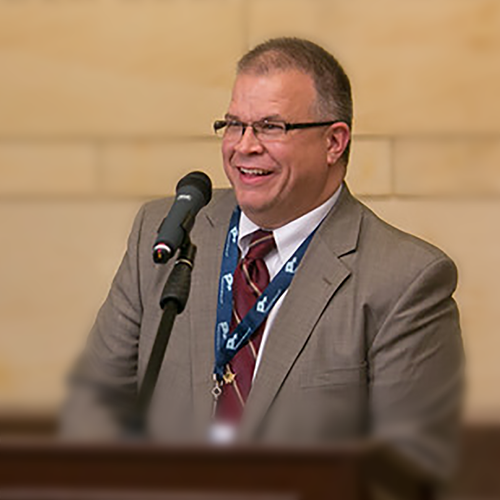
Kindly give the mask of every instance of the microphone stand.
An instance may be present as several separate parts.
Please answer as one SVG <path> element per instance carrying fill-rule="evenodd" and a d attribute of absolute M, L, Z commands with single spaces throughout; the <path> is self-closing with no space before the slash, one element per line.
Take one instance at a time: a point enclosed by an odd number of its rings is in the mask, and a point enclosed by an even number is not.
<path fill-rule="evenodd" d="M 176 316 L 184 310 L 189 296 L 191 281 L 191 274 L 193 269 L 196 252 L 196 246 L 192 244 L 187 233 L 185 239 L 180 249 L 178 257 L 164 287 L 160 301 L 160 306 L 163 311 L 162 316 L 151 354 L 139 392 L 137 402 L 135 420 L 132 425 L 134 434 L 144 435 L 146 427 L 146 416 L 157 381 Z"/>

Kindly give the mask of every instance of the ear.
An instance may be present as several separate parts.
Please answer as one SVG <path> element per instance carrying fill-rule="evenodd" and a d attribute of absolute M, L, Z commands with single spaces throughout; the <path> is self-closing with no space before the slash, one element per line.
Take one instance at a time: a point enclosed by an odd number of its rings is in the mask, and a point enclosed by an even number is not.
<path fill-rule="evenodd" d="M 332 165 L 336 164 L 344 152 L 351 139 L 351 132 L 349 127 L 345 122 L 340 122 L 330 126 L 327 131 L 326 137 L 327 143 L 327 158 L 328 164 Z"/>

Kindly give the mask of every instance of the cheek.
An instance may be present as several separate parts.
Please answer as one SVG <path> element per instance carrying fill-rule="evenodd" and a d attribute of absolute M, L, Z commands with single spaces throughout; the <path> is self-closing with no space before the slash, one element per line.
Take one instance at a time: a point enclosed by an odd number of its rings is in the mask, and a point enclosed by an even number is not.
<path fill-rule="evenodd" d="M 318 146 L 314 147 L 310 144 L 306 144 L 297 154 L 296 158 L 296 162 L 300 171 L 300 175 L 315 178 L 322 178 L 325 174 L 327 170 L 328 158 L 327 150 L 319 147 Z"/>
<path fill-rule="evenodd" d="M 285 172 L 289 179 L 296 182 L 299 181 L 303 182 L 304 177 L 307 177 L 307 173 L 309 169 L 309 165 L 311 161 L 311 157 L 308 153 L 308 147 L 302 148 L 295 148 L 292 150 L 287 150 L 281 151 L 278 157 L 278 160 L 284 172 Z"/>
<path fill-rule="evenodd" d="M 279 167 L 282 172 L 291 171 L 294 169 L 294 164 L 296 161 L 295 154 L 294 150 L 284 145 L 277 143 L 267 147 L 266 153 L 272 160 L 275 165 Z"/>

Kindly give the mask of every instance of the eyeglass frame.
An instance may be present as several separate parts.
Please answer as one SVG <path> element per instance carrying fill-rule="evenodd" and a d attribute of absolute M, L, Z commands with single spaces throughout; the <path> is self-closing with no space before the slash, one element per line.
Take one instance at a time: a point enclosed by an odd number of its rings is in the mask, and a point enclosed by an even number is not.
<path fill-rule="evenodd" d="M 284 126 L 283 135 L 273 136 L 276 137 L 282 137 L 286 135 L 289 130 L 300 129 L 304 129 L 323 126 L 328 126 L 339 123 L 347 123 L 343 120 L 334 120 L 322 122 L 312 122 L 292 123 L 279 120 L 274 120 L 264 119 L 255 121 L 251 123 L 247 123 L 236 120 L 221 119 L 223 120 L 216 120 L 213 124 L 214 133 L 223 140 L 225 136 L 225 130 L 223 133 L 222 137 L 217 134 L 218 131 L 223 129 L 228 126 L 228 124 L 232 122 L 241 125 L 241 134 L 240 138 L 243 136 L 247 128 L 251 127 L 256 138 L 260 139 L 261 141 L 262 137 L 266 138 L 265 133 L 260 132 L 255 129 L 255 124 L 279 124 Z M 266 137 L 274 137 L 271 135 Z"/>

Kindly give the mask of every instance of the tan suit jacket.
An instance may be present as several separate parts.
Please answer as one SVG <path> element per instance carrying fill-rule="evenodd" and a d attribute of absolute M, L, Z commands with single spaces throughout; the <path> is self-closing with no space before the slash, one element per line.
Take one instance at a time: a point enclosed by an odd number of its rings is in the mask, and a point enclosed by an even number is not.
<path fill-rule="evenodd" d="M 452 296 L 456 286 L 456 269 L 451 260 L 438 249 L 383 222 L 350 194 L 345 185 L 339 200 L 314 237 L 272 327 L 239 429 L 239 439 L 315 443 L 372 435 L 384 437 L 421 462 L 446 474 L 453 462 L 461 384 L 462 348 L 457 309 Z M 159 298 L 171 264 L 161 267 L 152 263 L 151 250 L 158 226 L 168 210 L 168 200 L 148 202 L 138 213 L 129 239 L 127 252 L 100 313 L 77 371 L 63 420 L 66 435 L 109 435 L 116 430 L 114 411 L 132 399 L 144 374 L 160 318 Z M 219 272 L 223 245 L 235 200 L 231 190 L 215 192 L 213 201 L 199 214 L 191 238 L 198 247 L 190 299 L 185 312 L 177 319 L 162 367 L 151 410 L 150 427 L 152 435 L 169 440 L 206 439 L 212 407 L 212 374 L 214 359 L 214 332 Z"/>

